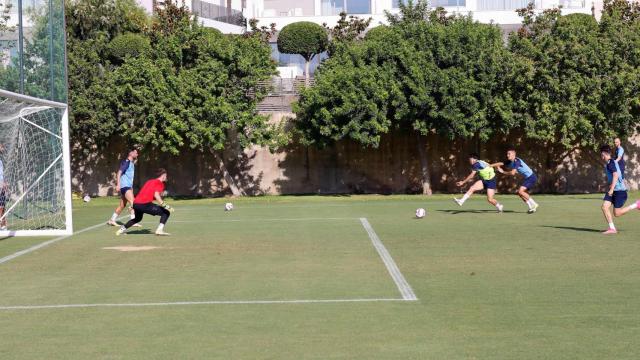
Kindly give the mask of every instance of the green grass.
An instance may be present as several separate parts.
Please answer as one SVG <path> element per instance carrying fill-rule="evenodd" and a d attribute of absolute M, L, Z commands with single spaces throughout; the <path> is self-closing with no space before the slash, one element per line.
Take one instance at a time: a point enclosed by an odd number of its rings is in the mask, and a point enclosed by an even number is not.
<path fill-rule="evenodd" d="M 366 216 L 417 295 L 419 301 L 283 304 L 231 304 L 0 310 L 0 359 L 559 359 L 637 359 L 640 334 L 640 211 L 615 220 L 621 233 L 607 238 L 598 232 L 606 227 L 600 211 L 601 196 L 537 196 L 540 212 L 528 216 L 525 205 L 514 196 L 501 196 L 508 213 L 496 214 L 481 196 L 474 197 L 461 209 L 446 196 L 269 197 L 234 200 L 236 211 L 225 213 L 222 206 L 226 199 L 173 201 L 176 211 L 166 226 L 172 237 L 160 238 L 144 233 L 155 229 L 158 218 L 145 217 L 142 228 L 124 237 L 114 237 L 115 229 L 106 226 L 64 240 L 0 265 L 0 307 L 27 305 L 179 302 L 183 301 L 300 300 L 402 298 L 358 219 Z M 102 222 L 111 214 L 115 199 L 97 199 L 88 204 L 77 202 L 73 213 L 76 231 Z M 47 238 L 15 238 L 0 240 L 0 258 L 42 242 Z M 126 245 L 161 247 L 155 250 L 126 253 L 103 248 Z M 425 207 L 429 215 L 420 221 L 413 218 L 415 208 Z"/>

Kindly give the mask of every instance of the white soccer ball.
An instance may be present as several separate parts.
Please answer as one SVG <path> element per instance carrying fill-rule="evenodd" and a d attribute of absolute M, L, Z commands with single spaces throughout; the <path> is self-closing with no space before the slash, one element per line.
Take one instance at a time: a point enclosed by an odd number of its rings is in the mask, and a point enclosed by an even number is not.
<path fill-rule="evenodd" d="M 83 199 L 83 201 L 87 203 L 91 201 L 91 197 L 89 195 L 85 195 Z"/>
<path fill-rule="evenodd" d="M 424 218 L 426 214 L 426 210 L 422 208 L 418 208 L 415 214 L 416 218 Z"/>
<path fill-rule="evenodd" d="M 224 209 L 225 207 L 225 211 L 231 211 L 235 208 L 234 207 L 232 203 L 226 203 Z"/>

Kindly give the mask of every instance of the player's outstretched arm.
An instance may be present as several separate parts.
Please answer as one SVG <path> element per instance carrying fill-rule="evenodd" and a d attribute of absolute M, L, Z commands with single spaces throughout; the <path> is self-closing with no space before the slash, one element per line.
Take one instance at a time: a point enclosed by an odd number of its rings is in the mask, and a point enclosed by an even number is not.
<path fill-rule="evenodd" d="M 476 173 L 477 173 L 476 171 L 472 171 L 464 180 L 456 182 L 457 187 L 458 186 L 461 186 L 468 182 L 475 177 Z"/>

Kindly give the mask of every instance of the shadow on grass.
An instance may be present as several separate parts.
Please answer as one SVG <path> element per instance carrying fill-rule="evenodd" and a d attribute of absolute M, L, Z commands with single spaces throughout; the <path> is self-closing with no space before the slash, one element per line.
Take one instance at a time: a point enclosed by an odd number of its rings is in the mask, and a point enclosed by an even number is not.
<path fill-rule="evenodd" d="M 498 213 L 497 210 L 483 209 L 485 210 L 476 210 L 472 209 L 470 210 L 438 210 L 436 211 L 443 212 L 452 214 L 469 213 Z M 516 213 L 516 211 L 510 210 L 505 210 L 504 213 Z"/>
<path fill-rule="evenodd" d="M 147 229 L 141 229 L 139 230 L 127 231 L 127 235 L 139 235 L 150 234 L 154 233 L 151 230 Z"/>
<path fill-rule="evenodd" d="M 11 238 L 10 236 L 5 236 L 7 237 L 1 237 L 0 240 L 1 241 L 7 240 Z"/>
<path fill-rule="evenodd" d="M 566 226 L 560 226 L 542 225 L 541 227 L 551 228 L 565 230 L 569 230 L 583 232 L 588 232 L 597 233 L 601 232 L 601 230 L 589 228 L 576 227 Z"/>

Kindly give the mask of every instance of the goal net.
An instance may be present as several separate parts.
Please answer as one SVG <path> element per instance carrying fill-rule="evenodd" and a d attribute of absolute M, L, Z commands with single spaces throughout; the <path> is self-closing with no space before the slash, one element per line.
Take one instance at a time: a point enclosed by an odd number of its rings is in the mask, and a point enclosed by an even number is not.
<path fill-rule="evenodd" d="M 39 99 L 0 90 L 0 236 L 41 236 L 72 234 L 69 146 L 67 105 Z"/>

